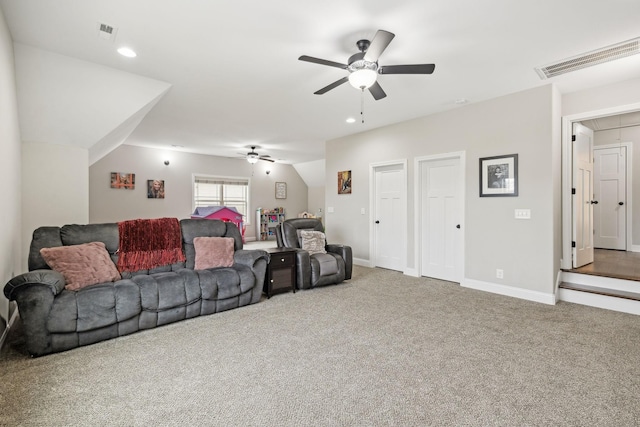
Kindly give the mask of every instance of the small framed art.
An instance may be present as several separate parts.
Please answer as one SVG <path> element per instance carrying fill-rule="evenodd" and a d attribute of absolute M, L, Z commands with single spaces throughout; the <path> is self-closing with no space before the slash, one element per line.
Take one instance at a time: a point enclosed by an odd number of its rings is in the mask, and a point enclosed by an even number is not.
<path fill-rule="evenodd" d="M 479 159 L 480 173 L 479 179 L 480 197 L 511 197 L 518 196 L 518 154 L 507 155 L 488 157 Z"/>
<path fill-rule="evenodd" d="M 286 199 L 287 197 L 287 186 L 286 182 L 276 182 L 275 185 L 275 198 L 278 199 Z"/>
<path fill-rule="evenodd" d="M 116 189 L 128 189 L 132 190 L 135 189 L 135 173 L 131 173 L 111 172 L 110 187 Z"/>
<path fill-rule="evenodd" d="M 164 180 L 147 180 L 147 187 L 148 193 L 147 197 L 157 199 L 165 199 L 165 187 Z"/>
<path fill-rule="evenodd" d="M 338 194 L 351 194 L 352 191 L 351 170 L 346 171 L 342 171 L 338 172 Z"/>

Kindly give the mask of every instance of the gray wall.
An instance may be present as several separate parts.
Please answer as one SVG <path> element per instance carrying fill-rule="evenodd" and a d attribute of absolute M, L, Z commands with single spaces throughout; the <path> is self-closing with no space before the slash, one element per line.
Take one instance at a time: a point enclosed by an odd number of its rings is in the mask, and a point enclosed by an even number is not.
<path fill-rule="evenodd" d="M 332 241 L 347 243 L 353 247 L 354 258 L 369 259 L 369 214 L 362 216 L 359 209 L 369 207 L 369 167 L 371 163 L 401 159 L 408 160 L 408 226 L 407 259 L 409 268 L 413 268 L 414 250 L 414 161 L 416 157 L 460 151 L 466 152 L 465 251 L 465 278 L 489 283 L 496 282 L 496 268 L 504 269 L 504 278 L 499 284 L 549 294 L 553 293 L 561 255 L 560 238 L 553 233 L 560 234 L 560 95 L 551 85 L 522 92 L 344 138 L 328 141 L 326 148 L 326 205 L 334 208 L 334 213 L 326 213 L 327 231 Z M 478 193 L 479 157 L 519 153 L 519 197 L 480 198 Z M 341 170 L 352 170 L 353 191 L 351 195 L 337 195 L 337 172 Z M 514 209 L 531 208 L 531 221 L 514 220 Z"/>
<path fill-rule="evenodd" d="M 325 214 L 325 187 L 324 186 L 320 187 L 308 187 L 308 212 L 313 214 L 317 216 L 319 214 L 319 210 L 321 209 L 321 213 L 324 218 Z"/>
<path fill-rule="evenodd" d="M 88 207 L 89 199 L 88 180 L 89 154 L 87 149 L 70 145 L 62 145 L 50 143 L 38 143 L 22 141 L 22 161 L 24 165 L 22 177 L 22 242 L 24 249 L 29 247 L 34 229 L 43 226 L 60 226 L 71 223 L 83 224 L 88 222 Z M 25 249 L 23 259 L 23 270 L 27 268 L 26 258 L 27 254 Z"/>
<path fill-rule="evenodd" d="M 2 151 L 0 158 L 0 169 L 4 176 L 9 178 L 0 188 L 0 198 L 3 203 L 0 212 L 0 283 L 4 284 L 15 274 L 20 272 L 20 264 L 22 251 L 20 238 L 21 220 L 21 145 L 18 114 L 13 46 L 3 13 L 0 8 L 0 144 Z M 0 336 L 2 336 L 6 322 L 10 316 L 10 305 L 4 295 L 0 293 Z"/>
<path fill-rule="evenodd" d="M 250 178 L 251 188 L 249 218 L 245 218 L 245 223 L 250 223 L 246 230 L 245 238 L 252 241 L 255 237 L 255 210 L 259 207 L 265 208 L 284 207 L 287 218 L 297 217 L 298 213 L 307 210 L 308 193 L 306 185 L 291 165 L 261 161 L 252 166 L 246 160 L 194 154 L 167 150 L 160 150 L 128 145 L 122 145 L 89 168 L 89 221 L 93 223 L 121 221 L 126 219 L 168 217 L 187 218 L 193 213 L 192 196 L 192 174 L 201 174 Z M 136 187 L 133 191 L 110 189 L 110 172 L 130 172 L 136 174 Z M 165 180 L 166 199 L 147 199 L 146 180 L 159 179 Z M 275 182 L 287 182 L 287 199 L 275 199 Z M 165 159 L 170 161 L 169 167 L 164 165 Z M 266 170 L 270 170 L 270 174 L 266 175 Z"/>

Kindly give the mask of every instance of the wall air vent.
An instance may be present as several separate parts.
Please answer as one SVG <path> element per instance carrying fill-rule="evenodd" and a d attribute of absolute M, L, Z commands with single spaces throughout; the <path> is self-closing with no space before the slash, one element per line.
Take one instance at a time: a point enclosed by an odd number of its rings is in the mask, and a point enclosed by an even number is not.
<path fill-rule="evenodd" d="M 117 29 L 112 26 L 109 25 L 104 23 L 98 23 L 98 36 L 103 39 L 111 41 L 114 39 L 117 31 Z"/>
<path fill-rule="evenodd" d="M 640 53 L 640 38 L 634 39 L 599 49 L 567 59 L 561 61 L 556 63 L 534 69 L 542 80 L 546 79 L 570 72 L 629 56 Z"/>

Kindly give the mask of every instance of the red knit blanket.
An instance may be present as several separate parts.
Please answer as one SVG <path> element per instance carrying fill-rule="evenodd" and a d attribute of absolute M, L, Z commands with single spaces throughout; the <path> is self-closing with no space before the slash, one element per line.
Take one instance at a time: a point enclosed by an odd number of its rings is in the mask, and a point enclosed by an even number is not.
<path fill-rule="evenodd" d="M 119 222 L 119 255 L 117 265 L 118 271 L 136 271 L 144 269 L 149 269 L 186 260 L 182 251 L 182 242 L 180 226 L 177 218 L 159 218 L 157 219 L 139 219 Z"/>

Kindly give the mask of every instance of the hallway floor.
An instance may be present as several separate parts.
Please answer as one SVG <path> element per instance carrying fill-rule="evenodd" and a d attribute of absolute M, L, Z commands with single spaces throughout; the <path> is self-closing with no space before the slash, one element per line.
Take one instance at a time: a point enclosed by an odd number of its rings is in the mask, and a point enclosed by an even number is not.
<path fill-rule="evenodd" d="M 577 273 L 609 277 L 629 280 L 640 281 L 640 253 L 614 250 L 600 249 L 595 249 L 594 254 L 594 262 L 579 268 L 568 270 Z"/>

